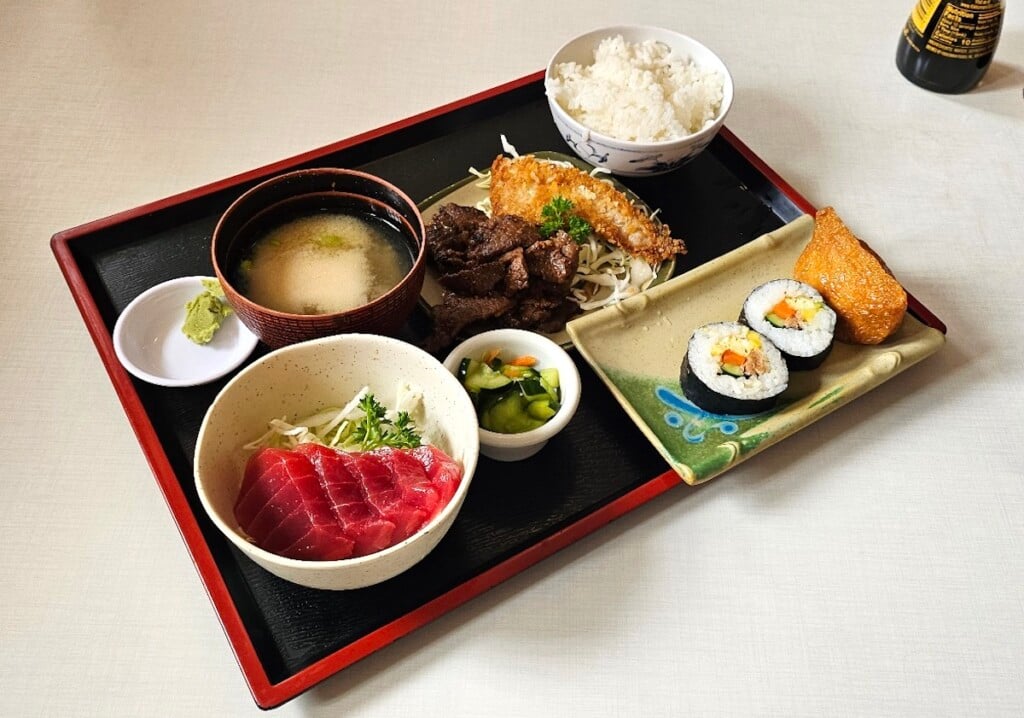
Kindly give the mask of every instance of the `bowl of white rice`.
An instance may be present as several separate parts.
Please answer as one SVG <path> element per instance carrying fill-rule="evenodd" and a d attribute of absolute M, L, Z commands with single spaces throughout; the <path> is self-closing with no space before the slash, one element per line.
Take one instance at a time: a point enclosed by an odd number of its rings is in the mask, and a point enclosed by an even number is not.
<path fill-rule="evenodd" d="M 597 29 L 570 40 L 555 52 L 548 64 L 545 76 L 545 88 L 553 119 L 565 142 L 585 161 L 618 175 L 641 176 L 662 174 L 674 170 L 704 150 L 722 126 L 733 99 L 733 81 L 725 64 L 714 52 L 692 38 L 672 30 L 643 26 L 616 26 Z"/>

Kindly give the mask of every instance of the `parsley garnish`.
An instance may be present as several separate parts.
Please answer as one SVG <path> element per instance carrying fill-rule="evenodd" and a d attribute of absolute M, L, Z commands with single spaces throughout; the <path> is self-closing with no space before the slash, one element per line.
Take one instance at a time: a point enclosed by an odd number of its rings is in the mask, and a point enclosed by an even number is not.
<path fill-rule="evenodd" d="M 542 237 L 547 238 L 561 230 L 565 231 L 578 243 L 583 244 L 593 232 L 592 226 L 584 219 L 571 211 L 574 205 L 572 201 L 562 196 L 556 196 L 542 208 L 541 213 L 543 221 L 538 229 Z"/>
<path fill-rule="evenodd" d="M 352 438 L 360 444 L 364 450 L 371 450 L 386 446 L 396 448 L 414 448 L 421 445 L 421 436 L 416 432 L 416 428 L 408 413 L 404 411 L 398 412 L 393 422 L 386 417 L 386 410 L 375 398 L 373 394 L 367 393 L 358 403 L 365 415 L 354 427 Z"/>

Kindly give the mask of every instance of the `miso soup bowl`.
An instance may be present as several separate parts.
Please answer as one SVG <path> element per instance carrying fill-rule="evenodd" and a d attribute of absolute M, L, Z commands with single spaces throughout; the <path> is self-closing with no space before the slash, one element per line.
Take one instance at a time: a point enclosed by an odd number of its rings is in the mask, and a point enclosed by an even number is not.
<path fill-rule="evenodd" d="M 269 179 L 248 190 L 233 202 L 218 221 L 212 236 L 211 249 L 214 271 L 224 289 L 227 300 L 244 325 L 272 349 L 302 341 L 342 333 L 355 332 L 395 335 L 416 308 L 424 279 L 425 265 L 425 231 L 422 217 L 415 203 L 396 186 L 378 177 L 360 171 L 335 168 L 317 168 L 289 172 Z M 251 252 L 254 243 L 272 229 L 291 219 L 321 213 L 325 211 L 369 215 L 396 228 L 406 243 L 412 260 L 411 269 L 395 287 L 368 303 L 340 312 L 316 314 L 294 314 L 258 304 L 247 296 L 239 278 L 239 267 Z"/>
<path fill-rule="evenodd" d="M 475 408 L 459 381 L 435 358 L 419 348 L 396 338 L 365 334 L 343 334 L 288 346 L 269 353 L 245 368 L 224 386 L 209 408 L 200 427 L 194 459 L 194 474 L 199 499 L 213 523 L 233 545 L 264 569 L 281 578 L 306 587 L 330 590 L 354 589 L 380 583 L 413 567 L 433 550 L 453 525 L 470 487 L 478 460 L 479 446 Z M 383 405 L 394 408 L 398 382 L 406 382 L 422 389 L 423 415 L 414 417 L 423 434 L 462 466 L 462 479 L 452 498 L 426 525 L 404 540 L 375 553 L 347 559 L 320 561 L 287 558 L 265 550 L 248 541 L 233 513 L 250 452 L 243 447 L 266 432 L 269 420 L 284 417 L 294 419 L 331 406 L 343 406 L 365 385 Z"/>

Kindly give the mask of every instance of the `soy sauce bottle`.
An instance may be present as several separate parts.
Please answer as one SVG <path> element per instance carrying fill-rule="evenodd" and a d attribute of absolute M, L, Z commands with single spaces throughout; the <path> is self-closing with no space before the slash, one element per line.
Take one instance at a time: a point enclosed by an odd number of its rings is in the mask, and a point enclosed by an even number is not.
<path fill-rule="evenodd" d="M 975 87 L 988 69 L 999 39 L 1005 7 L 1003 0 L 918 0 L 905 25 L 897 46 L 896 63 L 901 73 L 912 82 L 924 88 L 941 93 L 963 93 Z"/>

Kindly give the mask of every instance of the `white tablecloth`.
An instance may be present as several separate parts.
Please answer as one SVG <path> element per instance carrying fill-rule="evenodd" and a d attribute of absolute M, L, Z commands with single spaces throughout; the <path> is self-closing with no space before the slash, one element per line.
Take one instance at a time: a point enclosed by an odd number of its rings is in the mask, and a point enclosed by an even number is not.
<path fill-rule="evenodd" d="M 813 204 L 831 204 L 886 260 L 903 283 L 949 325 L 948 343 L 937 355 L 697 491 L 670 492 L 279 708 L 281 716 L 621 715 L 812 716 L 1024 716 L 1024 484 L 1021 332 L 1024 300 L 1024 12 L 1011 1 L 995 63 L 981 88 L 957 97 L 929 93 L 906 82 L 893 67 L 896 41 L 913 1 L 631 2 L 282 3 L 6 2 L 0 6 L 0 437 L 0 716 L 217 716 L 258 714 L 209 601 L 47 244 L 52 233 L 345 138 L 531 73 L 568 37 L 594 27 L 625 22 L 668 26 L 698 37 L 724 57 L 735 76 L 736 100 L 727 125 Z"/>

